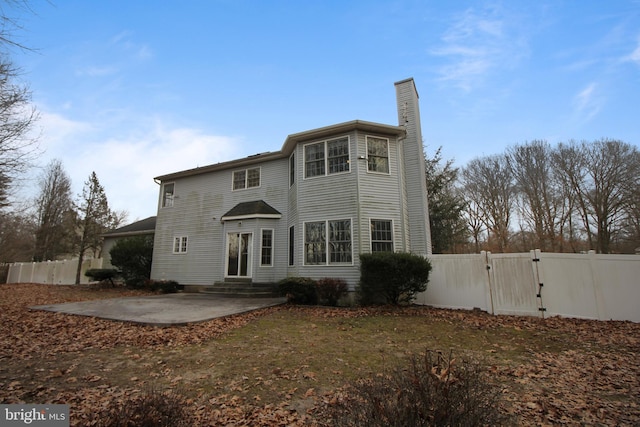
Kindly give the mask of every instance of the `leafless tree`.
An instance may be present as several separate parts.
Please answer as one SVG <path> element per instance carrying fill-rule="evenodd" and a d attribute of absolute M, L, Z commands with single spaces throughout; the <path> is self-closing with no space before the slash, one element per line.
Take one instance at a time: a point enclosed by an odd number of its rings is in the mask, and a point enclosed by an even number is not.
<path fill-rule="evenodd" d="M 0 263 L 25 262 L 30 261 L 33 253 L 35 224 L 31 220 L 32 216 L 24 213 L 21 209 L 15 209 L 10 212 L 0 212 Z"/>
<path fill-rule="evenodd" d="M 59 255 L 71 252 L 73 248 L 73 236 L 75 232 L 71 181 L 60 160 L 55 159 L 50 162 L 39 179 L 39 193 L 36 200 L 37 219 L 36 242 L 34 256 L 34 261 L 53 260 Z"/>
<path fill-rule="evenodd" d="M 8 15 L 6 6 L 21 9 L 28 9 L 28 2 L 7 0 L 0 7 L 0 207 L 6 206 L 11 186 L 20 174 L 24 172 L 31 163 L 37 153 L 37 140 L 30 136 L 30 131 L 38 117 L 37 112 L 31 104 L 31 94 L 27 86 L 19 81 L 19 72 L 14 66 L 9 57 L 9 49 L 13 47 L 27 49 L 15 39 L 14 31 L 20 28 L 19 22 Z"/>
<path fill-rule="evenodd" d="M 507 149 L 508 161 L 514 177 L 520 205 L 520 218 L 527 225 L 526 230 L 521 228 L 521 232 L 530 231 L 535 236 L 533 245 L 537 248 L 547 251 L 563 251 L 562 229 L 567 220 L 566 204 L 564 202 L 561 183 L 552 165 L 552 147 L 545 141 L 535 140 L 524 144 L 515 145 Z"/>
<path fill-rule="evenodd" d="M 573 141 L 568 144 L 560 144 L 554 156 L 554 162 L 563 175 L 566 184 L 570 187 L 590 248 L 600 253 L 610 253 L 614 242 L 622 236 L 625 219 L 633 221 L 633 198 L 638 186 L 640 171 L 640 156 L 636 147 L 618 140 L 603 139 L 591 143 L 583 141 L 579 144 Z"/>
<path fill-rule="evenodd" d="M 489 244 L 502 253 L 508 249 L 510 233 L 510 226 L 515 200 L 515 190 L 512 172 L 505 155 L 494 155 L 473 159 L 462 171 L 462 181 L 466 196 L 477 206 L 480 217 L 489 232 Z"/>

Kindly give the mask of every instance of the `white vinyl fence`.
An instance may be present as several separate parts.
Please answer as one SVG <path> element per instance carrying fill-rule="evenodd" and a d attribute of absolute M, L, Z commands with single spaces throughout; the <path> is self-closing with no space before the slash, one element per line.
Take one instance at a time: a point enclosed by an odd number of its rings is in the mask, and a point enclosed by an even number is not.
<path fill-rule="evenodd" d="M 15 263 L 10 265 L 6 283 L 34 283 L 64 285 L 65 284 L 74 284 L 77 270 L 78 259 L 70 260 L 23 263 Z M 88 259 L 83 261 L 81 272 L 80 283 L 85 284 L 89 283 L 90 279 L 84 275 L 85 271 L 92 268 L 102 268 L 102 258 L 96 259 Z"/>
<path fill-rule="evenodd" d="M 492 254 L 488 252 L 468 255 L 428 255 L 433 267 L 427 291 L 418 295 L 415 303 L 445 308 L 464 309 L 478 308 L 493 314 L 508 314 L 544 317 L 557 316 L 606 320 L 624 320 L 640 322 L 640 255 L 614 255 L 547 253 L 536 250 L 529 253 L 507 254 Z"/>

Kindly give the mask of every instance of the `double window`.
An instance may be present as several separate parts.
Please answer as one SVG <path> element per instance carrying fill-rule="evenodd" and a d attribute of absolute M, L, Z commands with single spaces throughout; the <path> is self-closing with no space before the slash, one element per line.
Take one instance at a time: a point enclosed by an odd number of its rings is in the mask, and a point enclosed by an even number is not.
<path fill-rule="evenodd" d="M 351 220 L 346 219 L 344 220 L 336 220 L 312 222 L 308 222 L 304 224 L 304 235 L 305 265 L 311 265 L 342 264 L 348 264 L 352 263 L 352 249 Z"/>
<path fill-rule="evenodd" d="M 178 237 L 174 237 L 173 249 L 173 253 L 175 254 L 182 253 L 187 253 L 188 240 L 188 236 L 176 236 Z"/>
<path fill-rule="evenodd" d="M 367 146 L 368 171 L 372 172 L 389 174 L 389 143 L 388 139 L 366 136 Z"/>
<path fill-rule="evenodd" d="M 370 223 L 371 237 L 371 252 L 394 252 L 393 241 L 393 237 L 392 220 L 387 220 L 371 219 Z"/>
<path fill-rule="evenodd" d="M 342 137 L 335 139 L 304 145 L 305 167 L 305 178 L 320 176 L 345 172 L 349 172 L 350 168 L 349 149 L 349 137 Z"/>
<path fill-rule="evenodd" d="M 253 168 L 235 171 L 233 173 L 233 190 L 239 190 L 248 188 L 259 187 L 260 185 L 260 169 L 259 167 Z"/>

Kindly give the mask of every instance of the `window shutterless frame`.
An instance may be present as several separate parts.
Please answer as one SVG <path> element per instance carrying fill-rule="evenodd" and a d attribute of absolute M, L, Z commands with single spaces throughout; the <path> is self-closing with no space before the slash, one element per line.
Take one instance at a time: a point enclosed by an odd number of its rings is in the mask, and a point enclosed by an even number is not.
<path fill-rule="evenodd" d="M 343 136 L 341 137 L 329 139 L 306 144 L 303 146 L 304 160 L 304 178 L 306 179 L 315 177 L 331 175 L 350 172 L 350 136 Z"/>

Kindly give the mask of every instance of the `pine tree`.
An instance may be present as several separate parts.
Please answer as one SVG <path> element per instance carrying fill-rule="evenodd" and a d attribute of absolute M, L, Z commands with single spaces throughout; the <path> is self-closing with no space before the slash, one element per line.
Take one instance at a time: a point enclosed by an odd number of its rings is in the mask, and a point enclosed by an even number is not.
<path fill-rule="evenodd" d="M 102 234 L 108 230 L 112 221 L 112 213 L 109 207 L 106 195 L 104 189 L 100 183 L 95 172 L 92 172 L 87 182 L 85 182 L 79 206 L 77 207 L 79 236 L 78 255 L 78 263 L 75 283 L 79 285 L 83 260 L 85 253 L 89 250 L 97 251 L 101 248 Z"/>

